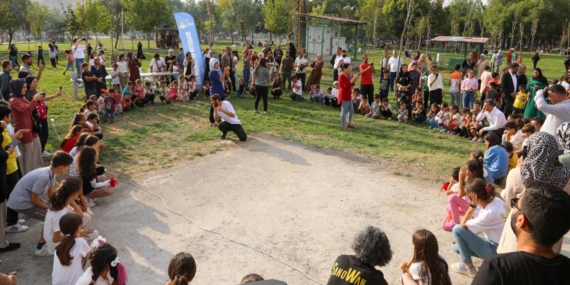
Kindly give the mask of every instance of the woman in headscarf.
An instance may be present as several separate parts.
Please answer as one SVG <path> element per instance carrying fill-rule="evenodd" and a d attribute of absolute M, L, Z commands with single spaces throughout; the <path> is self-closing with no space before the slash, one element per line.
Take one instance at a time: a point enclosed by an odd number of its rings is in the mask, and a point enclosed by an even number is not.
<path fill-rule="evenodd" d="M 524 117 L 527 118 L 542 117 L 540 118 L 545 119 L 546 117 L 543 112 L 538 109 L 534 103 L 534 97 L 537 91 L 545 88 L 549 86 L 547 79 L 544 77 L 540 68 L 535 68 L 533 71 L 533 75 L 527 83 L 526 88 L 530 93 L 525 109 L 524 113 Z"/>
<path fill-rule="evenodd" d="M 517 73 L 518 83 L 517 83 L 520 87 L 520 85 L 527 86 L 528 80 L 527 76 L 526 75 L 527 68 L 526 67 L 524 64 L 519 64 L 519 68 Z M 518 89 L 518 85 L 516 88 Z"/>
<path fill-rule="evenodd" d="M 469 69 L 474 70 L 475 63 L 474 56 L 472 52 L 470 52 L 467 57 L 464 61 L 462 65 L 463 70 L 464 72 Z"/>
<path fill-rule="evenodd" d="M 210 60 L 213 54 L 209 48 L 206 48 L 203 53 L 205 67 L 205 71 L 204 82 L 210 80 L 209 76 L 210 70 Z"/>
<path fill-rule="evenodd" d="M 526 186 L 535 181 L 540 181 L 549 183 L 561 189 L 570 194 L 570 170 L 559 161 L 558 152 L 558 144 L 554 136 L 544 132 L 539 132 L 530 136 L 527 141 L 527 153 L 519 158 L 519 166 L 522 159 L 522 166 L 512 169 L 507 176 L 506 186 L 501 195 L 509 205 L 511 199 L 522 196 Z M 497 253 L 505 253 L 517 251 L 517 238 L 511 228 L 511 222 L 512 210 L 505 224 L 497 251 Z M 562 239 L 551 248 L 556 253 L 560 253 L 562 244 Z"/>
<path fill-rule="evenodd" d="M 140 60 L 142 60 L 146 59 L 146 58 L 143 53 L 142 47 L 142 43 L 139 41 L 137 45 L 137 53 L 136 58 Z"/>
<path fill-rule="evenodd" d="M 99 98 L 101 94 L 101 89 L 107 89 L 106 82 L 106 77 L 108 74 L 106 70 L 104 65 L 101 65 L 100 58 L 98 58 L 98 57 L 94 59 L 94 64 L 91 68 L 91 72 L 97 77 L 97 81 L 95 82 L 96 88 L 96 92 L 97 98 Z"/>
<path fill-rule="evenodd" d="M 209 77 L 211 85 L 210 94 L 219 94 L 220 98 L 223 102 L 225 93 L 224 82 L 228 77 L 230 73 L 230 67 L 227 67 L 222 71 L 220 67 L 220 61 L 216 58 L 210 58 L 209 62 L 210 68 Z M 210 126 L 216 127 L 214 116 L 214 111 L 212 106 L 210 106 L 210 114 L 209 118 L 210 122 Z"/>
<path fill-rule="evenodd" d="M 141 67 L 141 63 L 138 58 L 137 58 L 133 52 L 129 52 L 127 55 L 127 62 L 129 73 L 129 80 L 134 83 L 135 82 L 139 79 L 141 79 L 140 74 L 139 68 Z"/>
<path fill-rule="evenodd" d="M 426 73 L 424 72 L 428 71 L 428 63 L 426 59 L 426 55 L 425 54 L 421 54 L 418 61 L 418 68 L 421 74 Z"/>
<path fill-rule="evenodd" d="M 174 55 L 174 53 L 173 49 L 169 49 L 168 54 L 165 58 L 166 64 L 166 70 L 170 70 L 170 68 L 173 62 L 176 61 L 176 55 Z"/>
<path fill-rule="evenodd" d="M 563 154 L 559 156 L 559 161 L 565 166 L 570 168 L 570 122 L 564 122 L 563 124 L 559 126 L 557 130 L 557 134 L 559 141 L 559 143 L 563 146 L 564 150 Z"/>
<path fill-rule="evenodd" d="M 20 130 L 26 130 L 20 140 L 23 146 L 22 159 L 22 174 L 24 175 L 35 169 L 43 167 L 42 152 L 41 143 L 39 138 L 40 124 L 32 117 L 32 112 L 37 106 L 37 102 L 42 101 L 44 97 L 40 94 L 34 94 L 30 102 L 25 96 L 27 91 L 26 79 L 14 79 L 9 83 L 10 93 L 10 106 L 12 110 L 12 116 L 14 123 L 14 131 L 17 132 Z"/>
<path fill-rule="evenodd" d="M 324 66 L 324 61 L 322 60 L 322 56 L 321 54 L 317 54 L 315 59 L 311 59 L 310 66 L 313 68 L 307 82 L 305 86 L 306 86 L 308 90 L 310 86 L 315 85 L 320 85 L 320 83 L 322 75 L 322 69 Z"/>

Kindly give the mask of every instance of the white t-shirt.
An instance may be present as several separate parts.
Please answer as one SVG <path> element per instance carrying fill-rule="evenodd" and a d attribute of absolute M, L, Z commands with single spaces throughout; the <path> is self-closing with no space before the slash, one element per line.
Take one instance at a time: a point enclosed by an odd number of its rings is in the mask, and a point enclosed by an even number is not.
<path fill-rule="evenodd" d="M 157 60 L 154 58 L 153 57 L 150 63 L 150 67 L 152 72 L 160 72 L 166 65 L 164 58 L 161 57 Z"/>
<path fill-rule="evenodd" d="M 522 130 L 518 130 L 513 136 L 511 140 L 511 142 L 515 151 L 521 150 L 523 147 L 523 143 L 525 140 L 524 134 L 523 134 Z"/>
<path fill-rule="evenodd" d="M 119 71 L 117 68 L 117 71 L 113 70 L 112 72 L 111 70 L 112 84 L 115 85 L 120 85 Z"/>
<path fill-rule="evenodd" d="M 343 62 L 346 64 L 350 64 L 351 62 L 351 61 L 350 57 L 347 56 L 343 58 Z"/>
<path fill-rule="evenodd" d="M 73 54 L 74 52 L 74 58 L 77 59 L 83 59 L 85 58 L 84 51 L 86 48 L 86 46 L 84 45 L 78 45 L 77 47 L 73 46 L 72 49 Z"/>
<path fill-rule="evenodd" d="M 427 82 L 429 90 L 431 91 L 439 89 L 443 90 L 444 88 L 442 79 L 442 75 L 440 74 L 435 81 L 431 86 L 429 84 L 431 83 L 435 76 L 434 74 L 430 74 L 428 77 L 428 81 Z"/>
<path fill-rule="evenodd" d="M 343 59 L 342 55 L 337 55 L 337 57 L 335 59 L 334 67 L 337 67 L 337 64 L 341 61 L 343 61 Z M 338 66 L 339 68 L 341 67 L 339 66 Z"/>
<path fill-rule="evenodd" d="M 234 108 L 233 107 L 231 103 L 227 101 L 222 101 L 222 106 L 220 107 L 228 112 L 235 114 L 233 118 L 222 112 L 218 112 L 218 114 L 221 118 L 222 120 L 227 122 L 231 124 L 241 124 L 241 121 L 239 120 Z"/>
<path fill-rule="evenodd" d="M 308 65 L 308 60 L 305 58 L 301 58 L 297 57 L 295 60 L 295 64 L 300 65 L 304 65 L 305 67 L 301 69 L 298 67 L 297 66 L 296 73 L 306 73 L 306 68 Z"/>
<path fill-rule="evenodd" d="M 123 61 L 115 63 L 118 65 L 118 69 L 119 73 L 127 73 L 129 72 L 128 65 L 126 61 Z"/>
<path fill-rule="evenodd" d="M 14 129 L 10 122 L 7 127 L 8 127 L 9 134 L 12 136 L 13 136 L 15 132 L 14 133 Z M 19 148 L 19 146 L 16 146 L 15 148 L 17 155 L 17 157 L 20 157 L 21 155 Z"/>
<path fill-rule="evenodd" d="M 508 215 L 510 210 L 508 206 L 499 198 L 495 198 L 483 209 L 480 204 L 477 208 L 481 210 L 476 217 L 467 221 L 466 224 L 470 231 L 477 234 L 483 232 L 486 238 L 498 244 Z"/>
<path fill-rule="evenodd" d="M 395 57 L 397 58 L 391 57 L 388 61 L 389 66 L 390 64 L 390 72 L 398 72 L 398 70 L 403 64 L 404 63 L 401 57 L 397 56 L 399 57 Z"/>
<path fill-rule="evenodd" d="M 52 274 L 52 285 L 75 285 L 78 280 L 82 277 L 83 273 L 83 260 L 91 250 L 87 242 L 82 238 L 75 238 L 75 244 L 72 248 L 70 252 L 71 257 L 73 257 L 69 266 L 62 266 L 56 253 L 54 256 L 53 267 Z M 90 282 L 90 275 L 89 280 Z"/>
<path fill-rule="evenodd" d="M 294 93 L 302 96 L 302 85 L 300 80 L 296 80 L 298 81 L 296 83 L 292 82 L 291 82 L 293 94 Z"/>
<path fill-rule="evenodd" d="M 74 210 L 69 206 L 61 210 L 57 211 L 48 210 L 46 214 L 43 229 L 43 234 L 46 241 L 47 248 L 51 253 L 55 252 L 55 248 L 59 243 L 55 243 L 53 240 L 53 233 L 60 231 L 59 222 L 61 218 L 66 214 Z"/>
<path fill-rule="evenodd" d="M 431 283 L 431 275 L 428 269 L 428 273 L 427 278 L 422 278 L 421 279 L 420 274 L 422 267 L 423 262 L 417 262 L 409 265 L 409 271 L 411 275 L 412 279 L 418 282 L 418 285 L 430 285 Z M 439 255 L 444 261 L 445 257 L 440 252 Z"/>
<path fill-rule="evenodd" d="M 93 272 L 92 271 L 92 267 L 88 267 L 83 274 L 75 284 L 76 285 L 89 285 L 90 282 L 92 277 Z M 108 273 L 107 278 L 108 278 L 108 282 L 99 276 L 94 285 L 107 285 L 111 284 L 115 281 L 114 280 L 110 275 L 110 273 Z"/>

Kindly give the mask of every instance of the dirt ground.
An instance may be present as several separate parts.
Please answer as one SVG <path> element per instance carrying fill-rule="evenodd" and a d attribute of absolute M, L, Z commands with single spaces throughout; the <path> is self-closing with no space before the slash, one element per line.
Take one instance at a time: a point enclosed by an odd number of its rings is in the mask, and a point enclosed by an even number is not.
<path fill-rule="evenodd" d="M 410 258 L 412 253 L 411 235 L 417 229 L 426 228 L 437 235 L 440 249 L 450 263 L 460 261 L 459 256 L 451 251 L 451 234 L 440 229 L 439 225 L 445 216 L 446 197 L 437 195 L 439 186 L 409 177 L 390 175 L 396 170 L 382 163 L 332 150 L 317 149 L 269 135 L 259 135 L 226 151 L 192 160 L 178 167 L 153 173 L 132 183 L 126 182 L 130 177 L 119 176 L 120 185 L 112 197 L 98 201 L 91 228 L 95 228 L 115 246 L 130 275 L 130 284 L 165 284 L 168 280 L 166 270 L 171 257 L 182 250 L 191 253 L 197 261 L 198 271 L 192 284 L 238 284 L 242 277 L 250 273 L 257 273 L 267 278 L 279 279 L 291 284 L 326 284 L 335 258 L 341 254 L 351 254 L 351 243 L 355 234 L 367 225 L 374 225 L 383 229 L 389 237 L 394 256 L 389 265 L 381 268 L 390 284 L 396 284 L 400 275 L 397 264 Z M 0 255 L 2 272 L 18 271 L 19 284 L 49 284 L 51 279 L 52 258 L 34 257 L 33 252 L 42 224 L 30 222 L 31 228 L 28 232 L 8 235 L 8 240 L 22 243 L 22 248 L 14 252 Z M 452 281 L 457 285 L 470 284 L 471 279 L 451 272 Z M 161 196 L 169 208 L 185 217 L 180 216 L 167 209 L 156 195 Z M 199 226 L 218 234 L 199 229 L 187 219 L 191 220 Z M 219 144 L 234 144 L 234 141 L 223 141 Z M 475 258 L 477 267 L 481 262 Z"/>

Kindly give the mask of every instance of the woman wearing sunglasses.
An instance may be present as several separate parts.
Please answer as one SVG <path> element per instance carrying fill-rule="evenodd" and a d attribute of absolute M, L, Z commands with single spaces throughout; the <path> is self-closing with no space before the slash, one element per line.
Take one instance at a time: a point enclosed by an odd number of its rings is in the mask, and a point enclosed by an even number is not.
<path fill-rule="evenodd" d="M 561 189 L 570 194 L 570 170 L 559 161 L 558 150 L 558 144 L 555 137 L 545 132 L 533 133 L 527 140 L 526 155 L 524 150 L 519 162 L 520 167 L 515 168 L 510 171 L 507 177 L 506 186 L 501 195 L 509 204 L 513 198 L 521 197 L 525 190 L 525 186 L 537 181 L 547 182 Z M 511 228 L 512 210 L 507 219 L 499 244 L 497 251 L 499 253 L 505 253 L 518 251 L 517 246 L 517 238 Z M 555 253 L 561 253 L 562 238 L 552 248 Z"/>
<path fill-rule="evenodd" d="M 472 256 L 478 257 L 484 259 L 497 253 L 496 251 L 505 223 L 509 208 L 501 199 L 495 198 L 493 185 L 480 178 L 469 179 L 466 186 L 467 194 L 470 199 L 469 209 L 466 212 L 460 224 L 455 226 L 452 231 L 454 242 L 452 249 L 461 255 L 461 262 L 451 264 L 450 268 L 459 273 L 473 278 L 477 272 L 472 261 Z M 477 217 L 472 218 L 475 211 L 478 211 Z M 481 232 L 485 233 L 483 238 L 477 234 Z"/>

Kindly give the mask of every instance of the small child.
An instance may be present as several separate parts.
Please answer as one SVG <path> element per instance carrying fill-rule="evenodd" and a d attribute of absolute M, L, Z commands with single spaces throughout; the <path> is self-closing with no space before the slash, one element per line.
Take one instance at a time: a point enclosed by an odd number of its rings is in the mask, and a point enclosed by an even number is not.
<path fill-rule="evenodd" d="M 231 83 L 229 79 L 227 77 L 224 83 L 225 98 L 228 99 L 230 98 L 231 92 L 232 91 L 231 87 Z"/>
<path fill-rule="evenodd" d="M 360 106 L 360 103 L 362 99 L 362 95 L 360 94 L 360 90 L 357 88 L 353 88 L 352 93 L 352 99 L 354 107 L 355 110 L 359 110 Z"/>
<path fill-rule="evenodd" d="M 210 85 L 210 81 L 206 80 L 205 82 L 204 80 L 204 84 L 202 88 L 203 93 L 204 97 L 204 99 L 209 99 L 210 95 L 210 91 L 211 87 Z"/>
<path fill-rule="evenodd" d="M 188 88 L 189 98 L 190 100 L 194 100 L 197 96 L 198 94 L 198 86 L 194 75 L 190 75 L 189 79 L 188 80 Z"/>
<path fill-rule="evenodd" d="M 168 104 L 170 104 L 170 100 L 168 98 L 169 93 L 169 89 L 166 84 L 166 80 L 165 82 L 164 80 L 160 82 L 160 86 L 158 89 L 159 97 L 162 104 L 163 104 L 166 102 Z M 177 81 L 172 81 L 175 82 Z"/>
<path fill-rule="evenodd" d="M 101 92 L 101 96 L 97 99 L 97 103 L 98 107 L 97 109 L 99 114 L 104 117 L 105 115 L 105 105 L 104 100 L 108 95 L 107 96 L 107 91 L 106 89 L 102 89 Z"/>
<path fill-rule="evenodd" d="M 472 118 L 472 114 L 469 110 L 468 108 L 463 108 L 463 112 L 462 121 L 460 128 L 460 132 L 459 136 L 462 137 L 469 139 L 472 139 L 472 135 L 470 131 L 470 127 Z"/>
<path fill-rule="evenodd" d="M 536 131 L 535 127 L 531 124 L 528 124 L 524 126 L 523 127 L 521 130 L 522 131 L 525 138 L 524 142 L 523 143 L 521 149 L 517 154 L 522 154 L 524 147 L 528 145 L 528 138 Z"/>
<path fill-rule="evenodd" d="M 522 149 L 522 145 L 525 140 L 525 136 L 522 131 L 518 129 L 516 122 L 512 121 L 508 121 L 504 126 L 504 134 L 505 138 L 504 141 L 509 142 L 511 142 L 513 148 L 515 152 L 520 152 Z"/>
<path fill-rule="evenodd" d="M 83 263 L 85 258 L 90 255 L 91 249 L 85 239 L 81 237 L 82 235 L 82 219 L 77 213 L 67 213 L 59 219 L 59 228 L 62 235 L 65 236 L 60 243 L 56 246 L 56 250 L 54 256 L 52 275 L 52 280 L 53 284 L 75 284 L 79 278 L 83 275 Z"/>
<path fill-rule="evenodd" d="M 110 123 L 112 124 L 114 123 L 115 113 L 117 109 L 117 102 L 114 97 L 108 97 L 104 98 L 105 109 L 105 113 L 103 121 L 106 124 L 108 116 L 110 119 Z"/>
<path fill-rule="evenodd" d="M 392 119 L 393 111 L 392 107 L 387 97 L 382 97 L 381 93 L 380 95 L 382 104 L 381 103 L 380 110 L 382 117 L 380 118 L 385 118 L 389 120 L 391 120 Z"/>
<path fill-rule="evenodd" d="M 186 79 L 184 76 L 180 76 L 178 82 L 179 80 L 178 87 L 178 96 L 176 100 L 181 101 L 185 101 L 183 102 L 189 101 L 188 88 L 188 82 L 187 84 Z"/>
<path fill-rule="evenodd" d="M 247 89 L 246 87 L 243 79 L 239 79 L 238 85 L 237 88 L 237 98 L 240 99 L 245 99 L 246 97 Z"/>
<path fill-rule="evenodd" d="M 85 106 L 83 113 L 86 118 L 92 113 L 97 114 L 95 110 L 97 106 L 97 103 L 90 100 L 89 100 L 85 103 L 84 107 Z"/>
<path fill-rule="evenodd" d="M 448 196 L 452 194 L 457 194 L 458 192 L 458 187 L 460 167 L 457 167 L 452 169 L 452 176 L 447 190 L 446 193 Z"/>
<path fill-rule="evenodd" d="M 504 147 L 508 154 L 509 159 L 508 162 L 508 171 L 507 173 L 512 169 L 516 168 L 518 163 L 518 156 L 515 154 L 514 153 L 513 144 L 510 142 L 506 141 L 502 143 L 503 148 Z"/>
<path fill-rule="evenodd" d="M 167 104 L 170 104 L 170 101 L 177 99 L 178 95 L 178 81 L 172 81 L 169 91 L 168 96 Z"/>
<path fill-rule="evenodd" d="M 113 69 L 111 72 L 112 83 L 114 87 L 116 86 L 120 86 L 120 81 L 118 68 L 118 64 L 114 63 L 116 64 L 113 64 Z"/>
<path fill-rule="evenodd" d="M 400 279 L 400 284 L 418 284 L 427 285 L 436 284 L 435 280 L 432 284 L 432 276 L 438 276 L 439 282 L 437 284 L 452 284 L 450 279 L 449 274 L 446 270 L 448 266 L 443 255 L 438 252 L 438 242 L 436 236 L 426 229 L 421 229 L 414 232 L 412 239 L 414 248 L 414 252 L 411 259 L 408 261 L 401 263 L 399 267 L 403 274 Z"/>
<path fill-rule="evenodd" d="M 449 134 L 455 135 L 457 134 L 456 130 L 458 129 L 460 123 L 461 117 L 458 111 L 458 106 L 456 105 L 451 105 L 448 119 L 444 122 L 444 127 L 445 125 L 446 129 L 442 129 L 442 132 L 446 132 Z"/>
<path fill-rule="evenodd" d="M 335 81 L 332 88 L 329 87 L 328 89 L 331 89 L 330 94 L 331 95 L 327 95 L 327 98 L 329 102 L 329 106 L 334 107 L 338 107 L 338 101 L 339 89 L 339 85 L 338 81 Z"/>
<path fill-rule="evenodd" d="M 430 110 L 427 115 L 427 120 L 429 125 L 429 129 L 436 129 L 439 127 L 436 120 L 436 117 L 440 110 L 438 105 L 436 103 L 432 103 L 430 107 Z"/>
<path fill-rule="evenodd" d="M 426 119 L 426 115 L 425 110 L 423 106 L 423 101 L 421 100 L 415 102 L 415 107 L 412 112 L 414 119 L 415 122 L 419 124 L 422 124 Z M 421 94 L 421 89 L 419 89 L 420 91 L 420 96 Z"/>
<path fill-rule="evenodd" d="M 313 85 L 313 90 L 310 92 L 312 92 L 310 95 L 311 101 L 314 103 L 324 104 L 325 96 L 324 92 L 321 90 L 319 85 Z"/>
<path fill-rule="evenodd" d="M 489 82 L 488 84 L 488 88 L 486 98 L 491 99 L 495 99 L 496 104 L 497 103 L 500 103 L 500 93 L 499 95 L 497 91 L 498 89 L 498 84 L 495 82 Z M 497 95 L 499 99 L 499 101 L 497 101 Z M 495 105 L 498 106 L 498 104 Z"/>
<path fill-rule="evenodd" d="M 415 92 L 412 97 L 412 102 L 411 100 L 412 105 L 415 105 L 415 103 L 421 101 L 422 103 L 424 99 L 423 97 L 422 90 L 421 88 L 417 88 L 415 91 Z"/>
<path fill-rule="evenodd" d="M 381 106 L 380 100 L 380 96 L 381 95 L 377 94 L 375 95 L 374 96 L 374 101 L 372 104 L 369 113 L 365 115 L 367 117 L 375 119 L 379 119 L 381 117 L 380 104 Z"/>
<path fill-rule="evenodd" d="M 526 102 L 528 101 L 529 95 L 524 84 L 520 84 L 522 85 L 519 85 L 519 91 L 516 96 L 513 105 L 513 114 L 523 114 Z"/>
<path fill-rule="evenodd" d="M 119 86 L 114 86 L 114 90 L 113 97 L 115 99 L 116 105 L 116 113 L 118 114 L 122 114 L 123 110 L 122 105 L 122 100 Z"/>
<path fill-rule="evenodd" d="M 97 114 L 93 113 L 90 113 L 86 118 L 86 125 L 87 125 L 93 130 L 93 134 L 100 138 L 101 140 L 103 136 L 101 133 L 102 131 L 100 126 L 99 125 L 99 120 Z"/>
<path fill-rule="evenodd" d="M 444 125 L 445 121 L 449 118 L 450 114 L 449 110 L 448 105 L 447 103 L 443 103 L 441 107 L 441 109 L 435 117 L 435 120 L 439 129 L 441 130 L 445 130 L 445 126 Z"/>
<path fill-rule="evenodd" d="M 408 117 L 409 113 L 407 107 L 406 109 L 407 105 L 405 102 L 401 102 L 398 109 L 397 114 L 398 122 L 407 122 Z"/>
<path fill-rule="evenodd" d="M 128 276 L 125 268 L 121 262 L 120 258 L 116 249 L 102 238 L 98 238 L 91 245 L 92 250 L 90 255 L 87 258 L 91 266 L 87 268 L 75 285 L 102 284 L 127 284 Z M 96 280 L 93 280 L 94 271 L 96 274 Z"/>
<path fill-rule="evenodd" d="M 388 97 L 389 91 L 389 71 L 388 69 L 384 69 L 382 72 L 382 76 L 380 80 L 380 89 L 379 93 L 381 97 L 381 99 L 386 98 Z M 384 101 L 382 100 L 381 100 L 382 102 Z"/>

